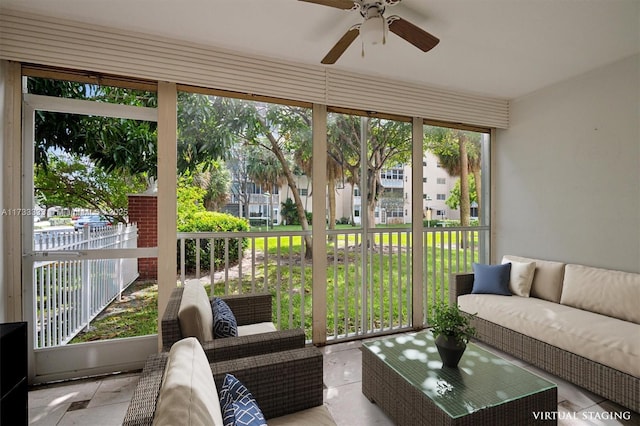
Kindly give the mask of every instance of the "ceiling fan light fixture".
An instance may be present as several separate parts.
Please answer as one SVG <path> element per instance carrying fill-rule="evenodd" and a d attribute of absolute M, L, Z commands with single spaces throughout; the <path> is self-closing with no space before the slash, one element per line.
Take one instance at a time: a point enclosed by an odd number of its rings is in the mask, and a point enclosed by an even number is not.
<path fill-rule="evenodd" d="M 380 15 L 376 15 L 365 20 L 360 27 L 360 35 L 362 38 L 363 44 L 372 45 L 385 44 L 386 40 L 386 34 L 388 29 L 386 20 Z"/>

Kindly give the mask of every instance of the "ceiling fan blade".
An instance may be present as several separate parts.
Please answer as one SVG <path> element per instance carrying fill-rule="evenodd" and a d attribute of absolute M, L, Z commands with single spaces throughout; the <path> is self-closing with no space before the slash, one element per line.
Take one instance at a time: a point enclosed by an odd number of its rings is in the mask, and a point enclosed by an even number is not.
<path fill-rule="evenodd" d="M 334 64 L 352 43 L 356 39 L 359 34 L 359 28 L 351 28 L 341 38 L 321 61 L 322 64 Z"/>
<path fill-rule="evenodd" d="M 346 10 L 354 9 L 355 5 L 353 0 L 298 0 L 300 1 L 312 3 L 336 8 Z"/>
<path fill-rule="evenodd" d="M 389 30 L 418 48 L 423 51 L 426 52 L 433 48 L 441 41 L 436 37 L 407 21 L 397 16 L 393 16 L 389 18 Z"/>

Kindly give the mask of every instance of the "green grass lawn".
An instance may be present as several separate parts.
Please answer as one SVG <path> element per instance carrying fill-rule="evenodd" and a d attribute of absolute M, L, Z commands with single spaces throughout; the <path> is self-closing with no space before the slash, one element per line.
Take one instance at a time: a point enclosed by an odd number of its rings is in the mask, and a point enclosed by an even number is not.
<path fill-rule="evenodd" d="M 90 325 L 90 329 L 77 335 L 70 343 L 77 343 L 108 339 L 148 335 L 157 333 L 157 324 L 158 310 L 157 306 L 158 296 L 157 282 L 134 282 L 123 294 L 122 300 L 112 302 L 107 309 L 100 314 Z"/>
<path fill-rule="evenodd" d="M 327 244 L 327 328 L 329 336 L 359 333 L 371 329 L 391 328 L 410 325 L 412 289 L 410 275 L 411 251 L 407 243 L 408 231 L 375 233 L 374 247 L 394 247 L 391 253 L 374 250 L 368 254 L 365 285 L 362 279 L 362 253 L 356 245 L 356 236 L 349 233 L 354 227 L 343 225 L 346 232 Z M 215 295 L 223 295 L 226 291 L 248 293 L 252 291 L 269 291 L 273 296 L 273 320 L 280 329 L 303 327 L 310 339 L 312 322 L 312 275 L 311 260 L 305 260 L 303 269 L 301 262 L 302 236 L 266 236 L 255 238 L 255 251 L 268 253 L 268 263 L 257 262 L 251 275 L 213 286 Z M 133 292 L 140 301 L 138 305 L 112 309 L 110 314 L 103 314 L 92 323 L 91 330 L 76 337 L 73 342 L 157 333 L 157 286 L 148 285 Z M 422 296 L 427 307 L 439 300 L 447 300 L 449 273 L 469 269 L 476 258 L 459 256 L 456 249 L 461 234 L 455 233 L 433 232 L 425 236 L 423 261 L 425 290 Z M 278 267 L 276 260 L 282 255 L 284 263 Z M 251 255 L 253 248 L 250 243 L 245 255 Z M 288 263 L 290 246 L 294 260 Z M 478 234 L 474 233 L 474 245 L 478 245 Z M 275 227 L 278 231 L 287 227 Z M 350 247 L 345 251 L 345 242 Z M 298 226 L 290 230 L 301 230 Z M 366 307 L 363 314 L 363 303 Z"/>

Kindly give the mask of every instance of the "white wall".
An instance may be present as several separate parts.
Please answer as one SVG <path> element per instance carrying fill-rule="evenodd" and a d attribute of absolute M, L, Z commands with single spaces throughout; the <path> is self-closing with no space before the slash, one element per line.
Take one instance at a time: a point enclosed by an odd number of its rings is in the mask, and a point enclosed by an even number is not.
<path fill-rule="evenodd" d="M 536 92 L 512 102 L 510 129 L 497 132 L 495 148 L 495 260 L 500 260 L 503 254 L 515 254 L 629 271 L 640 272 L 640 54 Z"/>

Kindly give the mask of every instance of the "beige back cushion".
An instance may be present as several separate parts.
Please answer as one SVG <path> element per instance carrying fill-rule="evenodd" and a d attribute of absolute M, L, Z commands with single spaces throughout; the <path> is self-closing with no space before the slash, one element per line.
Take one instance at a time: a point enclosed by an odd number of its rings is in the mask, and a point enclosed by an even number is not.
<path fill-rule="evenodd" d="M 178 317 L 181 333 L 183 337 L 196 337 L 201 343 L 213 340 L 213 314 L 208 296 L 202 284 L 197 280 L 190 280 L 185 282 L 181 302 L 178 313 Z"/>
<path fill-rule="evenodd" d="M 580 265 L 568 264 L 566 268 L 561 303 L 570 306 L 640 324 L 640 274 L 609 270 Z"/>
<path fill-rule="evenodd" d="M 170 351 L 155 411 L 153 425 L 157 426 L 168 425 L 174 426 L 179 425 L 224 425 L 217 391 L 211 370 L 205 354 L 200 344 L 195 338 L 191 337 L 179 341 L 173 345 Z"/>
<path fill-rule="evenodd" d="M 561 297 L 565 264 L 563 263 L 522 257 L 510 255 L 507 255 L 503 258 L 511 261 L 527 263 L 531 262 L 535 262 L 536 267 L 530 292 L 530 296 L 554 302 L 559 303 Z"/>

